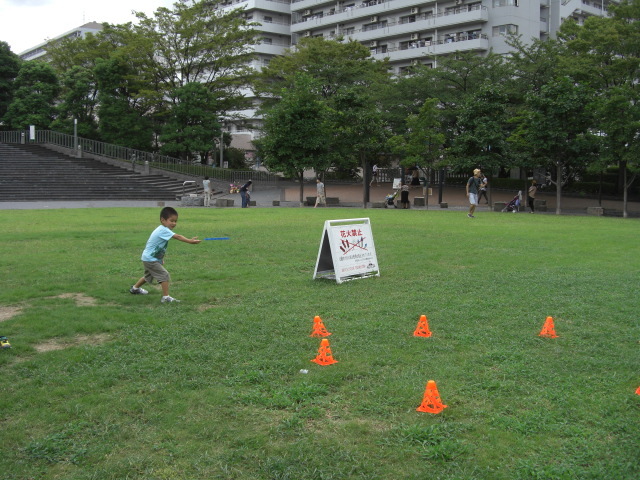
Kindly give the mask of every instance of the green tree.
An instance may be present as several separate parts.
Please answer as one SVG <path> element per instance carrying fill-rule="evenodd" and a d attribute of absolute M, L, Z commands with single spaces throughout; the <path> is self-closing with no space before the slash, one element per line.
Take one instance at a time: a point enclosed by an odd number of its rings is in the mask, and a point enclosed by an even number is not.
<path fill-rule="evenodd" d="M 388 140 L 391 150 L 402 157 L 400 164 L 404 167 L 417 166 L 422 170 L 427 181 L 431 178 L 431 170 L 441 158 L 446 137 L 441 128 L 439 108 L 437 99 L 429 99 L 424 102 L 417 114 L 410 114 L 406 120 L 406 133 L 402 135 L 397 135 Z"/>
<path fill-rule="evenodd" d="M 363 173 L 363 205 L 366 209 L 369 198 L 369 180 L 366 173 L 370 171 L 368 166 L 371 158 L 377 157 L 380 152 L 384 151 L 389 132 L 380 109 L 376 103 L 370 89 L 364 89 L 357 86 L 345 87 L 336 92 L 331 99 L 331 123 L 333 127 L 331 154 L 331 166 L 346 169 L 351 168 L 359 162 Z"/>
<path fill-rule="evenodd" d="M 97 95 L 97 87 L 93 72 L 81 66 L 73 66 L 61 76 L 61 92 L 57 108 L 57 117 L 51 125 L 51 129 L 64 133 L 70 134 L 74 133 L 74 121 L 77 121 L 77 132 L 79 136 L 92 139 L 97 139 L 97 122 L 96 117 Z"/>
<path fill-rule="evenodd" d="M 280 101 L 264 112 L 263 136 L 256 142 L 258 153 L 270 170 L 297 178 L 300 184 L 300 203 L 303 204 L 304 172 L 310 168 L 320 172 L 326 168 L 330 151 L 330 140 L 332 132 L 330 118 L 331 113 L 325 102 L 322 101 L 319 94 L 322 88 L 321 84 L 305 73 L 298 73 L 294 79 L 293 85 L 289 88 L 283 88 L 279 95 Z"/>
<path fill-rule="evenodd" d="M 255 55 L 252 46 L 258 43 L 258 31 L 253 28 L 256 24 L 248 22 L 241 14 L 241 8 L 226 12 L 221 9 L 214 9 L 211 2 L 204 0 L 178 0 L 171 9 L 160 7 L 151 18 L 140 12 L 135 14 L 141 22 L 132 29 L 140 38 L 150 43 L 152 50 L 144 50 L 148 60 L 153 60 L 153 73 L 157 78 L 157 83 L 171 103 L 175 103 L 173 95 L 181 87 L 189 83 L 200 82 L 216 95 L 220 113 L 244 108 L 248 100 L 242 92 L 250 83 L 256 71 L 250 66 L 250 61 Z"/>
<path fill-rule="evenodd" d="M 198 153 L 201 158 L 206 158 L 206 152 L 212 148 L 213 138 L 220 137 L 220 126 L 216 116 L 211 114 L 217 110 L 216 97 L 202 84 L 198 82 L 193 82 L 177 88 L 173 96 L 176 102 L 170 113 L 169 119 L 165 125 L 160 139 L 161 145 L 161 153 L 178 157 L 188 161 L 193 154 Z"/>
<path fill-rule="evenodd" d="M 9 46 L 6 42 L 0 41 L 0 122 L 7 111 L 9 105 L 13 99 L 14 81 L 18 74 L 20 67 L 20 60 L 18 56 L 12 52 Z"/>
<path fill-rule="evenodd" d="M 15 81 L 15 91 L 13 99 L 9 105 L 3 121 L 11 128 L 18 129 L 25 129 L 32 125 L 39 129 L 48 129 L 55 116 L 55 102 L 59 89 L 59 83 L 57 75 L 51 66 L 45 63 L 35 61 L 22 63 Z"/>
<path fill-rule="evenodd" d="M 144 115 L 148 112 L 148 105 L 143 101 L 140 90 L 142 86 L 126 61 L 116 58 L 107 60 L 97 60 L 95 72 L 98 83 L 98 102 L 99 131 L 102 141 L 141 150 L 150 150 L 152 141 L 152 127 L 149 118 Z"/>
<path fill-rule="evenodd" d="M 457 127 L 458 133 L 452 140 L 452 144 L 449 150 L 450 163 L 460 170 L 471 170 L 475 167 L 480 167 L 485 171 L 492 171 L 502 166 L 515 164 L 514 159 L 510 154 L 510 149 L 507 140 L 510 134 L 509 120 L 510 116 L 509 99 L 502 84 L 484 84 L 478 91 L 466 96 L 457 109 Z"/>
<path fill-rule="evenodd" d="M 268 113 L 271 108 L 279 108 L 282 92 L 299 83 L 299 74 L 304 73 L 308 80 L 313 80 L 316 99 L 330 115 L 325 121 L 331 123 L 331 128 L 325 132 L 332 131 L 324 139 L 328 153 L 314 161 L 319 172 L 333 167 L 344 169 L 357 169 L 364 156 L 370 155 L 384 144 L 381 122 L 378 112 L 379 107 L 372 94 L 389 79 L 386 64 L 371 59 L 369 50 L 358 42 L 327 41 L 322 38 L 304 38 L 297 46 L 296 51 L 288 51 L 285 55 L 273 59 L 262 72 L 256 87 L 263 99 L 262 111 Z"/>
<path fill-rule="evenodd" d="M 575 170 L 583 171 L 592 160 L 597 149 L 598 140 L 590 128 L 593 120 L 587 107 L 592 95 L 591 91 L 587 86 L 575 82 L 565 75 L 541 87 L 540 92 L 531 92 L 525 99 L 526 105 L 516 129 L 510 138 L 518 147 L 527 150 L 541 165 L 555 165 L 555 177 L 548 177 L 556 187 L 556 213 L 561 214 L 562 188 L 573 175 Z"/>
<path fill-rule="evenodd" d="M 593 166 L 596 170 L 604 170 L 608 164 L 617 164 L 619 168 L 619 191 L 623 191 L 624 207 L 624 216 L 627 217 L 627 206 L 628 190 L 640 169 L 640 165 L 637 159 L 640 148 L 640 125 L 639 121 L 638 86 L 640 66 L 640 0 L 622 1 L 619 5 L 610 5 L 611 16 L 587 18 L 582 27 L 570 21 L 561 28 L 560 37 L 565 43 L 567 50 L 563 66 L 572 76 L 582 82 L 588 83 L 595 92 L 589 107 L 595 112 L 593 129 L 598 131 L 603 142 L 603 154 Z M 631 176 L 627 175 L 630 170 Z"/>

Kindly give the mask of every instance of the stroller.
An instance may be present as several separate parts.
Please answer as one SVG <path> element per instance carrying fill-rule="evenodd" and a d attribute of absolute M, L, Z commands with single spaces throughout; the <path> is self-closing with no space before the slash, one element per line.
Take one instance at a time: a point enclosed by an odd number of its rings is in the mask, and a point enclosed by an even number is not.
<path fill-rule="evenodd" d="M 394 202 L 398 195 L 398 191 L 397 191 L 393 194 L 389 194 L 385 196 L 385 208 L 389 208 L 391 206 L 398 208 L 396 207 Z"/>
<path fill-rule="evenodd" d="M 519 207 L 521 203 L 522 193 L 522 191 L 519 191 L 517 195 L 509 202 L 508 202 L 502 210 L 502 212 L 511 212 L 515 213 L 519 211 Z"/>

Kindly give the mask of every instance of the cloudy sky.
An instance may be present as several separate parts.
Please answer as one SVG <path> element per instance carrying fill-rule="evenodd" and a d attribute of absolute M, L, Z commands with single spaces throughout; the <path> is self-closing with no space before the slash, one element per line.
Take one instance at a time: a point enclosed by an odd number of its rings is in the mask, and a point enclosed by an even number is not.
<path fill-rule="evenodd" d="M 136 21 L 131 11 L 140 11 L 150 15 L 159 7 L 169 7 L 174 4 L 174 0 L 0 0 L 0 41 L 6 41 L 14 53 L 18 54 L 38 44 L 62 34 L 91 21 L 101 23 L 106 22 L 117 24 Z"/>

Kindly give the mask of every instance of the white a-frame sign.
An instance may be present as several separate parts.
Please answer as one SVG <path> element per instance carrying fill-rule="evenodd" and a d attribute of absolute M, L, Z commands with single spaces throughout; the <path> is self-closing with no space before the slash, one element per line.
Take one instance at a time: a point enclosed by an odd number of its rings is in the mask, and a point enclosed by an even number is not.
<path fill-rule="evenodd" d="M 322 278 L 335 279 L 338 284 L 348 280 L 373 276 L 380 276 L 379 267 L 369 218 L 360 218 L 358 219 L 330 220 L 325 221 L 322 237 L 313 278 Z"/>

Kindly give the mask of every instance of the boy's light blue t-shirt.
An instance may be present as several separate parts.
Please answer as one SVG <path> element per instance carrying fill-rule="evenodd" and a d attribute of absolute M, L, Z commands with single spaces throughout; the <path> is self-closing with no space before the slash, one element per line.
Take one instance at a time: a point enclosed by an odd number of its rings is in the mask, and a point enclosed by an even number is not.
<path fill-rule="evenodd" d="M 167 227 L 160 225 L 153 231 L 148 240 L 145 248 L 142 254 L 141 261 L 152 262 L 157 261 L 162 262 L 168 245 L 168 241 L 172 238 L 174 234 L 172 230 Z"/>

